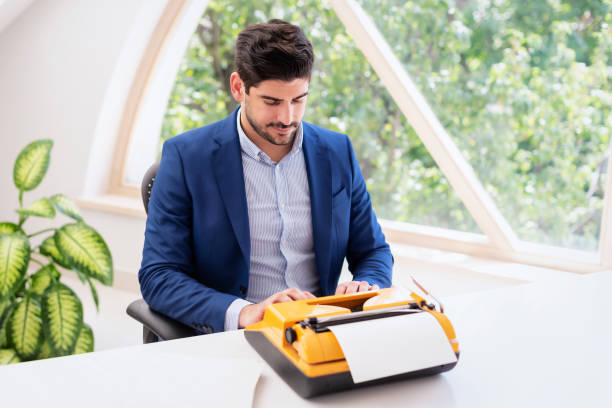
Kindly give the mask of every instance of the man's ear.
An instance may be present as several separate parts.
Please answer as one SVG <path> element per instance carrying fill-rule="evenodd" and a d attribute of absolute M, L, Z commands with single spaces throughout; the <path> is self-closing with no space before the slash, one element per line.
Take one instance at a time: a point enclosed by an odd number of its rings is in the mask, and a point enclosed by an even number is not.
<path fill-rule="evenodd" d="M 245 91 L 244 83 L 237 72 L 233 72 L 230 77 L 230 89 L 233 96 L 237 102 L 242 103 L 244 99 L 244 95 Z"/>

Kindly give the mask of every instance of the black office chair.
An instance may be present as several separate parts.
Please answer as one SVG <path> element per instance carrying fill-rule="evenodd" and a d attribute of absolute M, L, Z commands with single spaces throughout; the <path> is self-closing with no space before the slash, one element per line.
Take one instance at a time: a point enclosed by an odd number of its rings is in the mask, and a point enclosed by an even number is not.
<path fill-rule="evenodd" d="M 199 334 L 194 329 L 151 309 L 142 298 L 133 302 L 128 306 L 126 311 L 128 315 L 143 324 L 143 343 L 149 343 L 156 342 L 160 340 L 169 340 L 193 336 Z M 159 163 L 155 163 L 146 172 L 141 185 L 141 191 L 143 203 L 145 210 L 148 215 L 148 206 L 155 177 L 159 167 Z"/>

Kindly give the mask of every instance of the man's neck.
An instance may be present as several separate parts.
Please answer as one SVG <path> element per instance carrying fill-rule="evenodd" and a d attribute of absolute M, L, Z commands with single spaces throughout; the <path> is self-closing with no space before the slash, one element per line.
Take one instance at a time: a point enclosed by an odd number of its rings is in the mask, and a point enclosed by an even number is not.
<path fill-rule="evenodd" d="M 276 145 L 264 139 L 254 130 L 241 111 L 240 118 L 240 123 L 243 130 L 247 137 L 262 151 L 274 162 L 278 163 L 285 156 L 290 152 L 293 146 L 291 145 Z"/>

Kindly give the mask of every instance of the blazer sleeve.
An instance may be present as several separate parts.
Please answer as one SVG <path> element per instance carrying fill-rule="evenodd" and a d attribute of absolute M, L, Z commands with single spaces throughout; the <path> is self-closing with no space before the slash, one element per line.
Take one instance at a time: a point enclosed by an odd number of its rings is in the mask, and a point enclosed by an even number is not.
<path fill-rule="evenodd" d="M 353 275 L 353 280 L 360 281 L 367 281 L 371 284 L 377 284 L 382 288 L 391 286 L 392 280 L 392 269 L 394 261 L 390 250 L 372 207 L 370 196 L 367 190 L 365 181 L 355 155 L 351 142 L 347 136 L 347 144 L 352 176 L 351 207 L 349 233 L 349 238 L 346 257 L 349 269 Z"/>
<path fill-rule="evenodd" d="M 223 331 L 226 309 L 238 297 L 209 288 L 194 278 L 192 223 L 193 204 L 186 180 L 184 166 L 177 146 L 170 139 L 164 145 L 160 166 L 156 176 L 149 204 L 142 261 L 138 276 L 143 297 L 152 309 L 205 333 Z"/>

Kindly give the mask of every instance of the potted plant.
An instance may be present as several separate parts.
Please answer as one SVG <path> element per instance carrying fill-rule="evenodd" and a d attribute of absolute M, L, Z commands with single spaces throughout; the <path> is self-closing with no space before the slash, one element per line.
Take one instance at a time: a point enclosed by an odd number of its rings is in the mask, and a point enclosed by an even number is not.
<path fill-rule="evenodd" d="M 61 281 L 63 270 L 73 270 L 83 283 L 89 285 L 97 310 L 99 297 L 93 280 L 112 286 L 113 276 L 112 258 L 107 245 L 99 233 L 85 223 L 77 206 L 65 195 L 59 194 L 39 199 L 24 208 L 23 201 L 24 192 L 31 191 L 40 184 L 49 166 L 53 140 L 45 139 L 30 143 L 19 154 L 15 162 L 13 174 L 14 182 L 19 192 L 18 223 L 0 222 L 0 365 L 18 362 L 93 351 L 94 339 L 92 329 L 84 323 L 82 303 L 76 294 Z M 57 228 L 50 228 L 28 234 L 24 228 L 25 222 L 31 217 L 55 218 L 56 210 L 71 218 L 71 222 Z M 37 245 L 31 243 L 32 237 L 48 235 Z"/>

